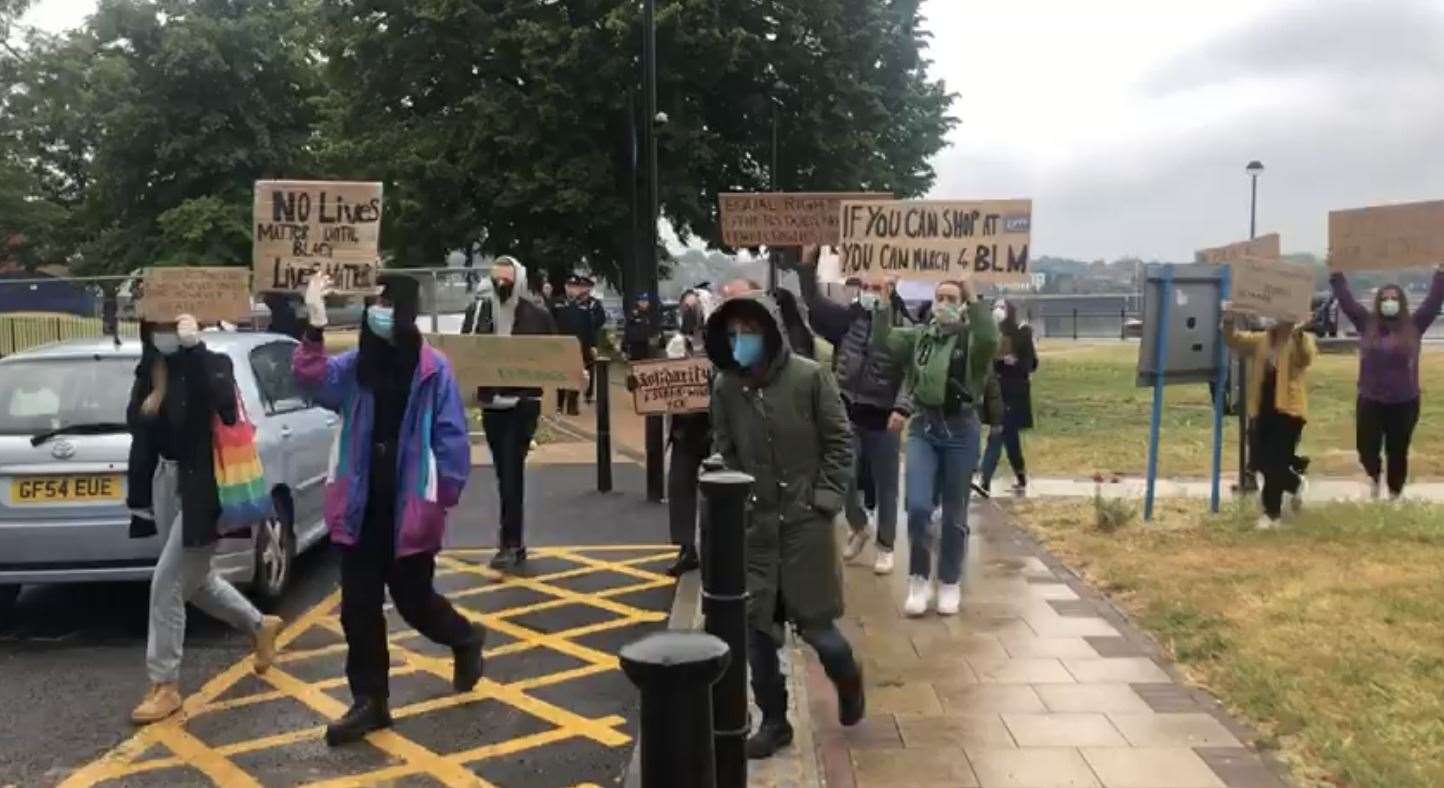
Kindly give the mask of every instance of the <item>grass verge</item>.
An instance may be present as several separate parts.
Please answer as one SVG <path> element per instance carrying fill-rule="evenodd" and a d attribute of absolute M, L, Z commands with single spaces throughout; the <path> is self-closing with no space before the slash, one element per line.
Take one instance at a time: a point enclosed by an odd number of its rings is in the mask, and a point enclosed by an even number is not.
<path fill-rule="evenodd" d="M 1242 505 L 1211 516 L 1195 501 L 1161 501 L 1153 523 L 1131 522 L 1108 533 L 1097 528 L 1093 501 L 1019 501 L 1011 506 L 1020 521 L 1058 556 L 1126 609 L 1136 623 L 1153 633 L 1190 677 L 1263 732 L 1262 746 L 1279 749 L 1301 784 L 1400 788 L 1444 786 L 1444 509 L 1433 505 L 1332 504 L 1306 510 L 1278 531 L 1252 531 L 1256 512 Z"/>

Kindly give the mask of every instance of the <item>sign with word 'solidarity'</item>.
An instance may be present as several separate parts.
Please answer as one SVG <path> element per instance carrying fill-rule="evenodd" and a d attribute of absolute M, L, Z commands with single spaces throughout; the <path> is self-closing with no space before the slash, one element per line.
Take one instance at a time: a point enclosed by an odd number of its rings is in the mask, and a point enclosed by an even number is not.
<path fill-rule="evenodd" d="M 842 276 L 876 280 L 890 277 L 925 281 L 970 280 L 987 283 L 1017 283 L 1029 280 L 1032 200 L 1028 199 L 969 201 L 895 201 L 877 202 L 843 201 L 840 210 L 840 247 Z"/>
<path fill-rule="evenodd" d="M 585 368 L 579 345 L 573 336 L 522 335 L 517 336 L 425 334 L 426 341 L 445 354 L 450 362 L 455 376 L 463 392 L 474 392 L 476 388 L 531 388 L 579 390 L 585 387 Z"/>
<path fill-rule="evenodd" d="M 140 313 L 145 320 L 156 322 L 174 322 L 179 315 L 187 314 L 201 322 L 239 322 L 249 317 L 251 311 L 250 290 L 251 270 L 233 267 L 155 267 L 144 269 L 141 284 Z"/>
<path fill-rule="evenodd" d="M 633 390 L 635 412 L 640 415 L 682 414 L 706 411 L 710 405 L 712 365 L 704 356 L 680 359 L 635 362 L 631 366 L 631 375 L 636 384 Z"/>
<path fill-rule="evenodd" d="M 1444 200 L 1372 207 L 1331 212 L 1329 216 L 1329 265 L 1332 270 L 1343 271 L 1409 268 L 1444 264 Z"/>
<path fill-rule="evenodd" d="M 718 195 L 724 244 L 736 248 L 764 246 L 836 246 L 839 242 L 838 216 L 841 203 L 847 200 L 859 201 L 892 200 L 891 193 L 726 193 Z"/>
<path fill-rule="evenodd" d="M 382 210 L 382 183 L 374 182 L 257 181 L 254 193 L 253 285 L 256 292 L 303 291 L 313 274 L 320 272 L 331 276 L 337 294 L 366 295 L 374 294 L 380 269 L 379 239 Z"/>

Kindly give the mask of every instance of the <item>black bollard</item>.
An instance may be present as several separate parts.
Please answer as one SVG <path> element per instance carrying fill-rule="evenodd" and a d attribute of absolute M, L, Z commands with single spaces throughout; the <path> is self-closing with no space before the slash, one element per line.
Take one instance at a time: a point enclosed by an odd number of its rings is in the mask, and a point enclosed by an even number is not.
<path fill-rule="evenodd" d="M 647 500 L 651 502 L 662 502 L 665 497 L 665 432 L 663 415 L 650 415 L 645 417 L 645 463 L 647 494 Z"/>
<path fill-rule="evenodd" d="M 609 380 L 610 358 L 600 357 L 593 361 L 593 383 L 596 394 L 596 414 L 597 488 L 599 492 L 608 493 L 613 489 L 611 458 L 610 411 L 610 389 Z"/>
<path fill-rule="evenodd" d="M 746 742 L 750 728 L 747 697 L 745 656 L 747 652 L 746 532 L 754 477 L 737 471 L 709 470 L 700 475 L 699 484 L 704 500 L 700 554 L 703 590 L 702 595 L 706 632 L 723 640 L 734 655 L 743 655 L 733 660 L 713 689 L 712 697 L 718 788 L 745 788 L 747 781 Z"/>
<path fill-rule="evenodd" d="M 714 636 L 696 632 L 668 631 L 650 635 L 624 646 L 619 653 L 622 670 L 641 691 L 640 758 L 642 788 L 672 788 L 676 786 L 694 786 L 698 788 L 716 788 L 716 764 L 713 746 L 711 688 L 729 663 L 744 663 L 744 659 L 729 660 L 728 645 Z"/>

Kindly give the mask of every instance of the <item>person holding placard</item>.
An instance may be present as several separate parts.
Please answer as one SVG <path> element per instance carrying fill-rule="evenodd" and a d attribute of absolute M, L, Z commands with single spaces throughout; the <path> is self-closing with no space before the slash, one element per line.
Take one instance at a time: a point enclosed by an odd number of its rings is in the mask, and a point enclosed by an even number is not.
<path fill-rule="evenodd" d="M 874 310 L 889 295 L 882 282 L 859 283 L 859 297 L 848 305 L 838 304 L 820 293 L 814 264 L 815 250 L 804 251 L 804 265 L 798 269 L 801 290 L 809 308 L 809 318 L 814 330 L 834 347 L 834 367 L 853 431 L 856 465 L 846 503 L 846 517 L 851 532 L 844 550 L 844 560 L 852 561 L 862 553 L 871 537 L 870 520 L 875 520 L 877 546 L 873 566 L 876 575 L 890 574 L 894 567 L 893 548 L 897 524 L 901 443 L 898 434 L 886 428 L 902 382 L 902 366 L 888 352 L 873 347 L 871 339 Z M 870 485 L 876 499 L 876 514 L 869 518 L 865 490 Z"/>
<path fill-rule="evenodd" d="M 292 362 L 296 380 L 312 392 L 318 404 L 342 416 L 325 491 L 324 513 L 332 541 L 341 551 L 341 623 L 347 644 L 346 673 L 353 701 L 349 711 L 326 727 L 326 744 L 336 746 L 361 740 L 368 732 L 390 726 L 387 627 L 383 610 L 387 588 L 397 611 L 407 623 L 429 639 L 452 649 L 454 690 L 469 693 L 481 678 L 484 629 L 461 615 L 434 587 L 436 555 L 442 547 L 447 511 L 457 504 L 470 472 L 470 448 L 464 402 L 447 357 L 424 341 L 416 328 L 420 284 L 412 277 L 393 273 L 379 276 L 381 290 L 365 305 L 358 348 L 328 358 L 322 333 L 327 321 L 324 299 L 331 286 L 330 278 L 319 273 L 312 276 L 305 297 L 309 326 Z"/>
<path fill-rule="evenodd" d="M 253 604 L 213 570 L 212 559 L 223 530 L 214 459 L 214 422 L 235 426 L 240 418 L 235 377 L 229 356 L 209 351 L 201 341 L 197 322 L 190 315 L 180 315 L 176 323 L 141 322 L 142 353 L 126 414 L 132 439 L 128 463 L 127 504 L 132 514 L 131 537 L 148 538 L 164 528 L 164 544 L 151 581 L 146 663 L 152 687 L 131 715 L 136 724 L 150 724 L 179 711 L 182 702 L 178 684 L 185 632 L 187 603 L 253 637 L 255 672 L 266 673 L 274 657 L 276 639 L 283 622 L 279 617 L 262 615 Z"/>
<path fill-rule="evenodd" d="M 1267 317 L 1259 319 L 1264 329 L 1256 331 L 1238 330 L 1238 314 L 1226 300 L 1223 305 L 1223 332 L 1225 343 L 1247 363 L 1245 411 L 1250 420 L 1249 439 L 1250 470 L 1262 475 L 1261 501 L 1262 513 L 1257 523 L 1259 529 L 1273 529 L 1281 519 L 1286 494 L 1294 511 L 1301 507 L 1306 481 L 1296 468 L 1296 452 L 1307 417 L 1307 372 L 1317 353 L 1314 337 L 1301 326 Z"/>
<path fill-rule="evenodd" d="M 702 463 L 711 451 L 711 421 L 708 412 L 672 414 L 668 419 L 669 464 L 667 478 L 670 536 L 679 549 L 677 559 L 665 572 L 676 578 L 700 566 L 696 545 L 699 473 Z M 700 298 L 695 291 L 687 291 L 679 301 L 679 331 L 668 343 L 666 354 L 669 359 L 689 358 L 704 352 L 703 328 L 706 316 Z"/>
<path fill-rule="evenodd" d="M 890 354 L 904 368 L 905 378 L 889 416 L 888 430 L 900 434 L 906 427 L 906 505 L 910 551 L 908 592 L 903 613 L 913 617 L 924 615 L 932 599 L 932 558 L 928 531 L 936 503 L 941 502 L 941 535 L 937 569 L 937 612 L 948 617 L 959 612 L 961 601 L 961 583 L 969 533 L 968 514 L 972 475 L 978 463 L 981 426 L 979 412 L 998 343 L 998 328 L 988 305 L 974 299 L 967 282 L 947 281 L 935 286 L 931 323 L 924 327 L 894 328 L 889 301 L 880 302 L 872 322 L 873 346 Z"/>
<path fill-rule="evenodd" d="M 1340 307 L 1357 329 L 1360 339 L 1358 394 L 1356 406 L 1356 446 L 1361 465 L 1370 479 L 1371 497 L 1379 498 L 1381 482 L 1381 450 L 1386 460 L 1385 478 L 1391 500 L 1399 498 L 1407 481 L 1409 449 L 1420 406 L 1419 364 L 1422 338 L 1438 316 L 1444 301 L 1444 266 L 1434 273 L 1431 289 L 1417 311 L 1411 313 L 1404 289 L 1393 283 L 1377 289 L 1372 312 L 1360 305 L 1353 295 L 1344 274 L 1336 271 L 1331 277 L 1331 286 Z"/>
<path fill-rule="evenodd" d="M 843 505 L 853 467 L 852 439 L 843 404 L 831 375 L 816 363 L 792 352 L 770 298 L 755 292 L 727 300 L 707 319 L 705 348 L 718 373 L 710 402 L 714 447 L 728 467 L 753 476 L 751 521 L 747 531 L 748 656 L 753 692 L 764 719 L 747 744 L 748 758 L 766 758 L 792 742 L 793 732 L 787 718 L 787 691 L 778 656 L 785 621 L 792 622 L 803 639 L 816 650 L 825 671 L 837 689 L 840 722 L 847 727 L 860 722 L 866 710 L 862 674 L 851 647 L 835 623 L 843 612 L 841 567 L 832 522 Z"/>
<path fill-rule="evenodd" d="M 540 418 L 542 390 L 537 388 L 480 388 L 475 395 L 483 410 L 483 426 L 495 469 L 500 503 L 500 534 L 498 550 L 489 564 L 493 569 L 508 570 L 516 568 L 527 560 L 524 531 L 525 465 Z M 559 334 L 551 312 L 525 299 L 527 269 L 513 256 L 501 256 L 494 261 L 489 272 L 491 288 L 476 301 L 465 316 L 461 333 L 509 336 Z"/>

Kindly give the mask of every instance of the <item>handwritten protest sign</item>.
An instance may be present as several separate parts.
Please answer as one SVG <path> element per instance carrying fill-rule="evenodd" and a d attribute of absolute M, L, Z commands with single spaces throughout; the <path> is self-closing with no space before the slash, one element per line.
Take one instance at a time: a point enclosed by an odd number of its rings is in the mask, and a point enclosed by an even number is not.
<path fill-rule="evenodd" d="M 302 291 L 313 274 L 320 270 L 331 277 L 339 294 L 373 294 L 380 268 L 379 233 L 382 210 L 382 183 L 370 182 L 258 181 L 255 186 L 253 207 L 254 229 L 253 254 L 254 286 L 256 291 Z"/>
<path fill-rule="evenodd" d="M 1254 258 L 1242 258 L 1229 263 L 1231 270 L 1231 299 L 1236 310 L 1296 323 L 1307 323 L 1312 317 L 1311 305 L 1315 279 L 1315 271 L 1312 265 Z"/>
<path fill-rule="evenodd" d="M 1269 260 L 1279 260 L 1281 256 L 1281 240 L 1279 234 L 1273 233 L 1249 240 L 1218 247 L 1200 250 L 1196 254 L 1196 262 L 1218 264 L 1229 263 L 1244 259 Z"/>
<path fill-rule="evenodd" d="M 576 339 L 570 336 L 514 336 L 427 334 L 426 340 L 445 354 L 451 363 L 455 377 L 464 392 L 472 392 L 479 387 L 507 387 L 580 390 L 585 387 L 585 373 L 580 347 Z"/>
<path fill-rule="evenodd" d="M 887 277 L 931 281 L 967 279 L 984 282 L 1021 282 L 1029 280 L 1031 217 L 1031 199 L 964 201 L 897 201 L 875 202 L 844 201 L 840 208 L 840 246 L 842 276 L 876 280 Z"/>
<path fill-rule="evenodd" d="M 631 374 L 637 385 L 633 392 L 635 412 L 640 415 L 680 414 L 701 412 L 709 409 L 712 365 L 706 358 L 695 357 L 682 359 L 636 362 L 631 365 Z"/>
<path fill-rule="evenodd" d="M 1331 269 L 1340 271 L 1403 268 L 1444 264 L 1444 200 L 1372 207 L 1331 212 L 1329 216 L 1329 263 Z"/>
<path fill-rule="evenodd" d="M 145 320 L 157 322 L 173 322 L 179 314 L 188 314 L 201 322 L 238 322 L 248 317 L 251 311 L 250 290 L 250 271 L 244 268 L 226 267 L 166 267 L 144 269 L 141 285 L 140 313 Z"/>
<path fill-rule="evenodd" d="M 736 248 L 762 246 L 836 246 L 839 242 L 838 216 L 842 201 L 892 200 L 892 195 L 887 193 L 728 193 L 719 195 L 723 240 L 726 245 Z"/>

